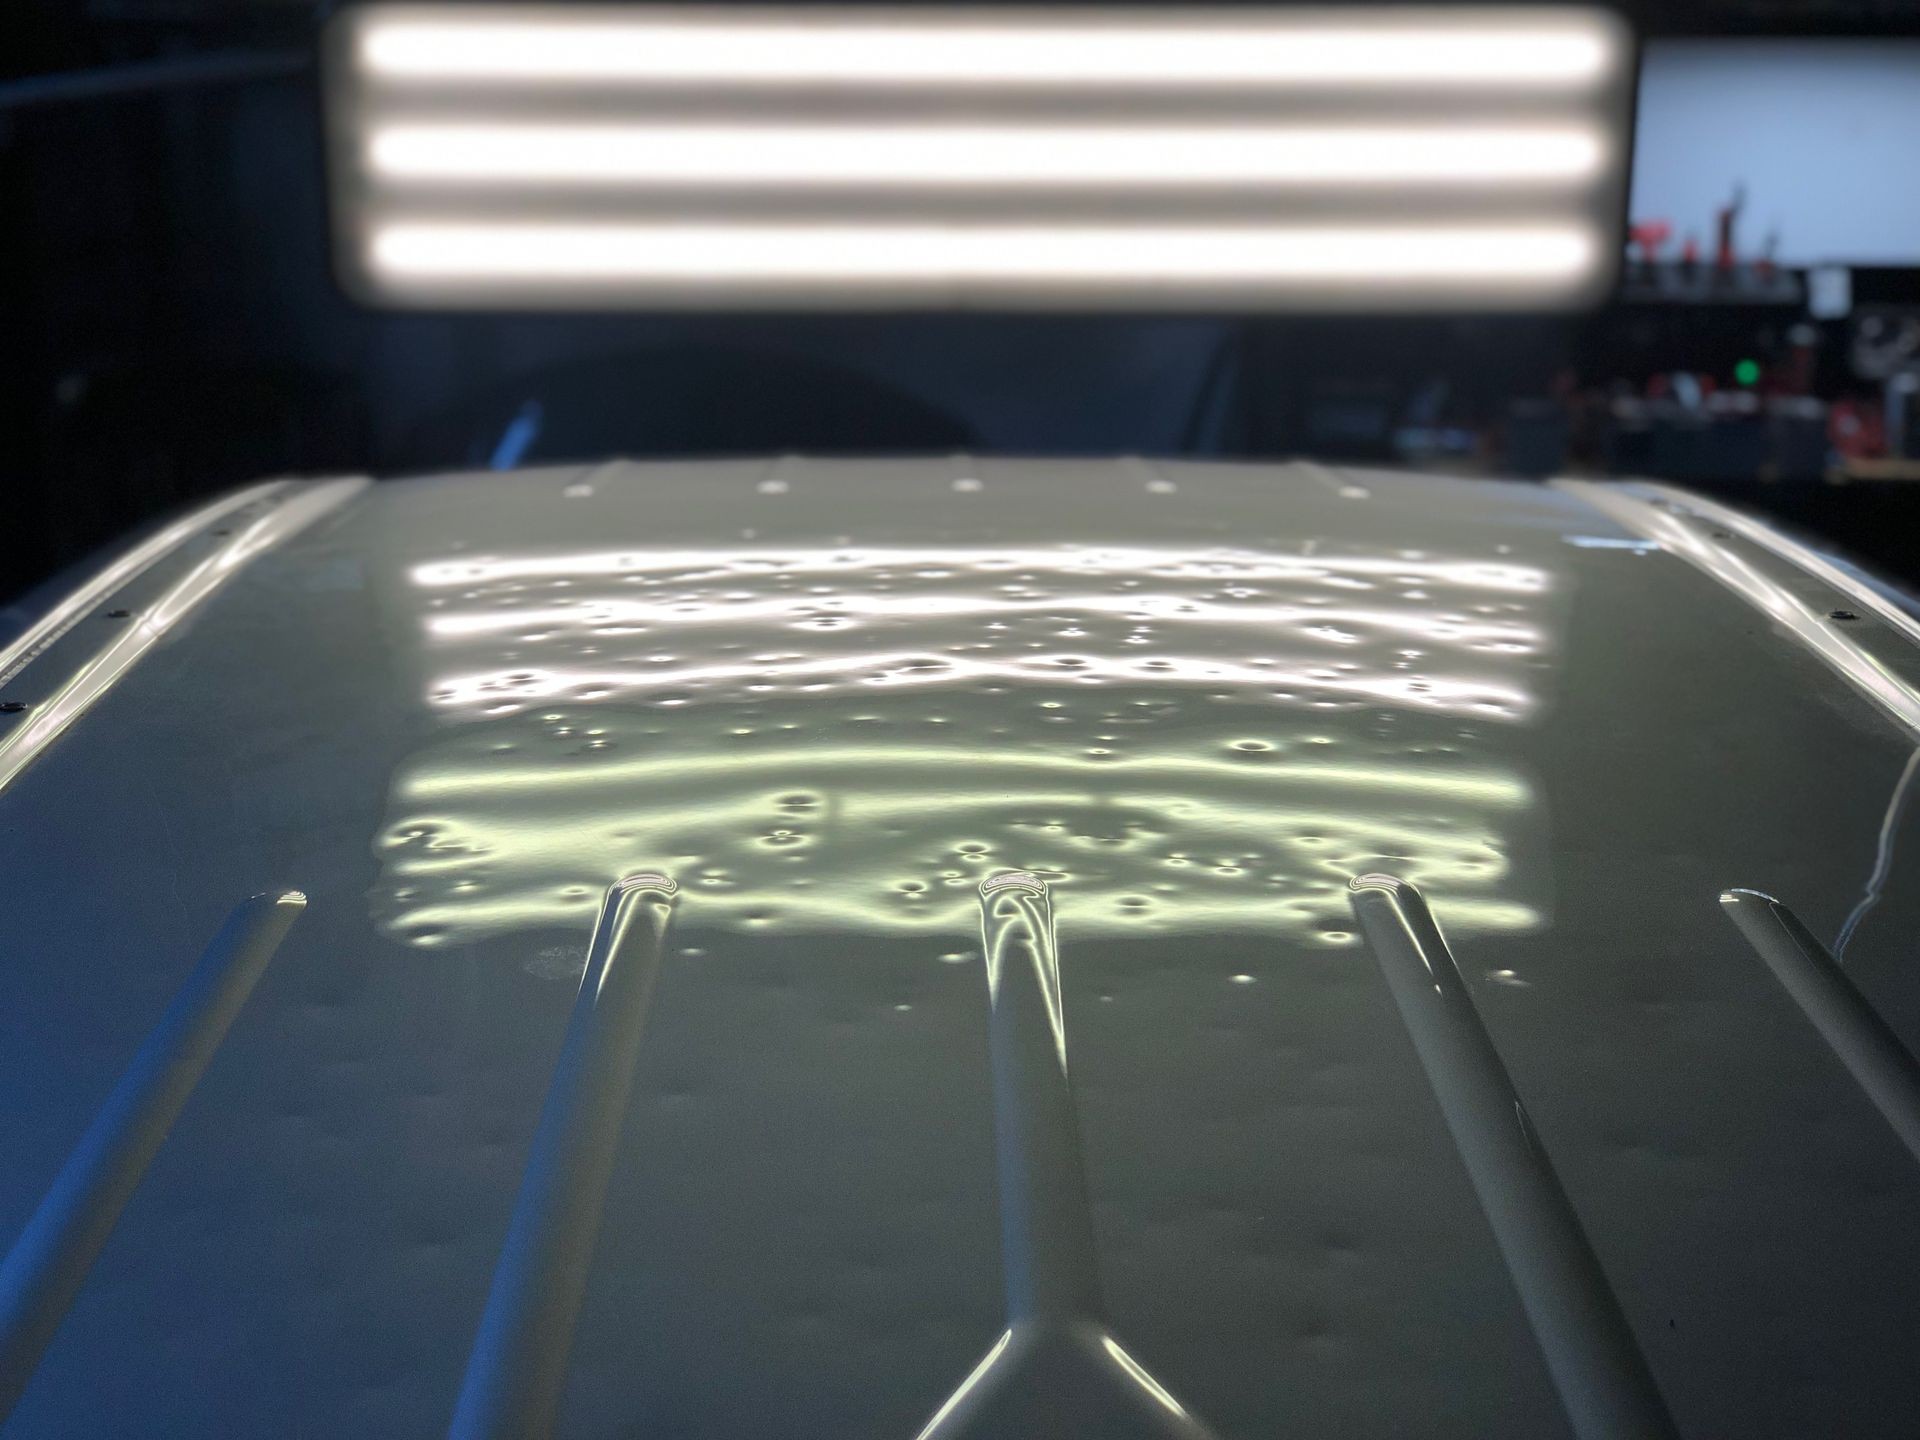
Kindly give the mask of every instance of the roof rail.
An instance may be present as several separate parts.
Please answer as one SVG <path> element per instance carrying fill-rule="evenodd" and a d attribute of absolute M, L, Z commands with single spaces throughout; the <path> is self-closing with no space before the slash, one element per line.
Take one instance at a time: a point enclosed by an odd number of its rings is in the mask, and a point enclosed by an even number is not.
<path fill-rule="evenodd" d="M 7 701 L 21 704 L 17 681 L 24 670 L 108 592 L 129 581 L 214 520 L 261 500 L 272 504 L 220 544 L 171 585 L 150 606 L 135 615 L 50 694 L 24 706 L 19 719 L 0 736 L 0 790 L 5 786 L 191 611 L 262 552 L 285 541 L 352 498 L 370 483 L 362 477 L 295 485 L 277 484 L 240 492 L 161 532 L 79 589 L 0 654 L 0 679 L 15 681 Z"/>
<path fill-rule="evenodd" d="M 1683 490 L 1643 483 L 1607 483 L 1562 479 L 1551 483 L 1583 500 L 1617 524 L 1655 543 L 1698 569 L 1777 622 L 1778 626 L 1916 735 L 1920 731 L 1920 622 L 1856 576 L 1803 544 L 1739 512 Z"/>
<path fill-rule="evenodd" d="M 111 560 L 36 619 L 13 640 L 0 648 L 0 685 L 4 685 L 122 585 L 127 584 L 178 547 L 221 520 L 267 500 L 285 490 L 290 481 L 274 480 L 248 486 L 201 505 L 141 540 Z"/>
<path fill-rule="evenodd" d="M 307 902 L 303 894 L 293 891 L 252 897 L 234 910 L 135 1056 L 0 1266 L 0 1425 L 12 1411 L 123 1210 L 253 988 Z"/>
<path fill-rule="evenodd" d="M 1511 1275 L 1573 1429 L 1582 1440 L 1673 1440 L 1677 1432 L 1585 1233 L 1475 1007 L 1461 972 L 1422 896 L 1412 885 L 1393 876 L 1367 873 L 1350 881 L 1352 909 L 1378 961 Z"/>
<path fill-rule="evenodd" d="M 517 1440 L 550 1434 L 561 1399 L 579 1306 L 584 1293 L 599 1223 L 677 886 L 663 873 L 632 873 L 609 888 L 599 912 L 577 998 L 533 1140 L 505 1244 L 500 1255 L 449 1433 L 456 1440 Z"/>
<path fill-rule="evenodd" d="M 1785 904 L 1760 891 L 1731 888 L 1719 895 L 1723 910 L 1838 1057 L 1912 1154 L 1920 1160 L 1920 1064 L 1866 999 L 1834 958 Z"/>
<path fill-rule="evenodd" d="M 947 1440 L 976 1435 L 1060 1433 L 1062 1407 L 1070 1404 L 1085 1433 L 1112 1437 L 1151 1436 L 1169 1440 L 1208 1440 L 1209 1432 L 1118 1345 L 1106 1326 L 1076 1111 L 1067 1068 L 1058 961 L 1049 893 L 1045 882 L 1026 871 L 1004 871 L 987 878 L 980 890 L 986 972 L 1007 1330 L 921 1431 L 918 1440 Z"/>
<path fill-rule="evenodd" d="M 1920 619 L 1876 587 L 1866 576 L 1763 520 L 1697 492 L 1651 481 L 1633 481 L 1629 489 L 1655 503 L 1718 526 L 1756 544 L 1818 579 L 1878 616 L 1914 645 L 1920 645 Z M 1565 489 L 1582 482 L 1570 482 L 1560 482 Z"/>

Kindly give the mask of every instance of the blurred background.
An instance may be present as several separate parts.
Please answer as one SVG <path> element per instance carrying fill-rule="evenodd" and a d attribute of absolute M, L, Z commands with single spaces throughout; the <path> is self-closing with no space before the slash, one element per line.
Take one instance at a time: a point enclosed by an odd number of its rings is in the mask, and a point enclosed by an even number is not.
<path fill-rule="evenodd" d="M 345 298 L 331 276 L 316 35 L 329 7 L 295 0 L 8 0 L 0 9 L 0 604 L 139 524 L 204 494 L 270 474 L 498 468 L 607 455 L 933 451 L 1317 458 L 1497 475 L 1626 474 L 1674 479 L 1779 515 L 1912 582 L 1920 576 L 1920 0 L 1639 0 L 1622 8 L 1642 38 L 1626 269 L 1610 301 L 1581 316 L 747 315 L 375 313 Z"/>

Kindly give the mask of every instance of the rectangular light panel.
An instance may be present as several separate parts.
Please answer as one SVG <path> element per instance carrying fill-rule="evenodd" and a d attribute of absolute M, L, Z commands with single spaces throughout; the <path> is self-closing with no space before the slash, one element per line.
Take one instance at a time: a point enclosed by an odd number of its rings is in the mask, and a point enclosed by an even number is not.
<path fill-rule="evenodd" d="M 338 14 L 327 40 L 329 142 L 339 273 L 354 294 L 374 304 L 435 308 L 1560 309 L 1593 302 L 1611 285 L 1619 251 L 1632 40 L 1611 13 L 1587 7 L 1455 9 L 851 9 L 747 7 L 364 5 Z"/>

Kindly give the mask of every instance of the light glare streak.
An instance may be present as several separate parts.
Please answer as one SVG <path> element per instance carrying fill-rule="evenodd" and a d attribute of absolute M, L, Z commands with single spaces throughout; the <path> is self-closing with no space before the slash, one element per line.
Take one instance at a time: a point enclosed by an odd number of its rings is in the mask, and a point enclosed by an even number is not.
<path fill-rule="evenodd" d="M 958 568 L 978 575 L 1036 570 L 1060 574 L 1234 581 L 1323 580 L 1331 576 L 1377 579 L 1407 578 L 1416 583 L 1535 595 L 1547 589 L 1548 573 L 1537 567 L 1501 561 L 1458 560 L 1437 561 L 1410 555 L 1316 553 L 1311 555 L 1224 548 L 1199 550 L 1138 546 L 1036 547 L 876 547 L 757 549 L 745 545 L 730 549 L 671 548 L 469 557 L 425 562 L 408 572 L 412 583 L 426 589 L 532 579 L 568 579 L 681 572 L 686 581 L 782 573 L 839 575 L 917 567 Z"/>
<path fill-rule="evenodd" d="M 1100 767 L 1103 777 L 1121 776 L 1135 783 L 1225 783 L 1237 787 L 1253 783 L 1351 788 L 1506 807 L 1525 807 L 1533 798 L 1525 783 L 1486 769 L 1456 771 L 1437 765 L 1401 766 L 1320 761 L 1228 761 L 1158 756 L 1147 759 L 1118 758 Z M 496 764 L 470 770 L 446 769 L 411 777 L 396 788 L 409 801 L 428 802 L 525 790 L 552 792 L 576 788 L 599 790 L 618 784 L 636 784 L 665 775 L 677 784 L 712 778 L 744 779 L 762 773 L 777 777 L 790 768 L 784 756 L 726 755 L 678 755 L 664 771 L 655 760 L 617 761 L 570 769 Z M 925 776 L 944 767 L 980 764 L 981 755 L 918 747 L 863 745 L 808 748 L 808 771 L 836 775 L 846 771 L 871 778 L 891 768 L 900 771 L 902 788 L 919 797 L 914 803 L 924 806 L 930 793 L 944 806 L 970 793 L 949 780 L 929 788 Z M 990 757 L 996 773 L 1064 782 L 1076 767 L 1048 754 L 999 751 Z M 1032 795 L 1033 803 L 1078 802 L 1084 792 Z M 1159 800 L 1131 794 L 1120 803 L 1158 805 Z"/>
<path fill-rule="evenodd" d="M 1198 626 L 1246 626 L 1320 638 L 1327 627 L 1354 626 L 1454 644 L 1496 643 L 1533 647 L 1544 639 L 1535 627 L 1519 623 L 1454 619 L 1382 608 L 1206 602 L 1170 595 L 1055 594 L 1032 600 L 976 598 L 950 594 L 912 597 L 857 595 L 728 601 L 644 602 L 615 598 L 584 601 L 572 606 L 526 607 L 432 616 L 426 624 L 430 635 L 446 639 L 532 631 L 575 630 L 662 625 L 733 624 L 833 620 L 898 622 L 941 617 L 1052 614 L 1070 611 L 1138 621 L 1158 620 Z"/>
<path fill-rule="evenodd" d="M 680 667 L 543 670 L 524 668 L 447 677 L 430 695 L 434 703 L 450 708 L 514 706 L 591 691 L 597 696 L 672 691 L 735 681 L 861 683 L 883 688 L 954 684 L 988 680 L 1151 683 L 1161 685 L 1240 684 L 1383 702 L 1419 709 L 1518 717 L 1534 703 L 1528 692 L 1490 681 L 1393 673 L 1357 673 L 1155 655 L 1124 663 L 1107 656 L 1059 655 L 992 661 L 908 651 L 778 662 Z"/>

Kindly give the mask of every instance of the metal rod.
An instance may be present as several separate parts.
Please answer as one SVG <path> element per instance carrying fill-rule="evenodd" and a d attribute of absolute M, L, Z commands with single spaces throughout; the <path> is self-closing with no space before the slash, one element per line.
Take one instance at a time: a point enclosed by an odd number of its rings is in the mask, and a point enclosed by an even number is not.
<path fill-rule="evenodd" d="M 57 104 L 138 97 L 166 90 L 276 78 L 299 73 L 310 67 L 310 57 L 303 51 L 205 53 L 134 62 L 113 66 L 13 79 L 0 84 L 0 112 Z"/>
<path fill-rule="evenodd" d="M 235 909 L 135 1056 L 0 1267 L 0 1424 L 10 1414 L 123 1210 L 259 978 L 307 901 L 299 892 L 255 896 Z"/>
<path fill-rule="evenodd" d="M 1912 1154 L 1920 1160 L 1920 1064 L 1868 1002 L 1834 958 L 1787 907 L 1770 896 L 1754 890 L 1732 889 L 1719 896 L 1723 910 L 1835 1053 Z"/>
<path fill-rule="evenodd" d="M 989 1029 L 1007 1329 L 921 1431 L 918 1440 L 959 1440 L 970 1436 L 1088 1434 L 1111 1440 L 1212 1440 L 1209 1434 L 1110 1334 L 1104 1319 L 1092 1218 L 1076 1109 L 1067 1067 L 1057 951 L 1048 886 L 1028 871 L 1004 871 L 981 885 L 982 933 L 989 998 Z"/>
<path fill-rule="evenodd" d="M 1068 1076 L 1058 968 L 1050 901 L 1044 884 L 1020 871 L 990 877 L 980 893 L 990 1010 L 989 1027 L 1005 1285 L 1009 1322 L 1096 1319 L 1104 1312 L 1076 1110 Z"/>
<path fill-rule="evenodd" d="M 523 1440 L 550 1434 L 561 1399 L 577 1316 L 588 1272 L 677 886 L 663 874 L 631 874 L 608 889 L 590 945 L 585 972 L 531 1148 L 505 1245 L 500 1255 L 449 1434 L 459 1440 Z"/>
<path fill-rule="evenodd" d="M 1573 1429 L 1582 1440 L 1673 1440 L 1676 1432 L 1627 1322 L 1479 1015 L 1453 956 L 1418 890 L 1395 877 L 1373 873 L 1351 881 L 1353 912 L 1373 949 L 1507 1265 Z"/>

